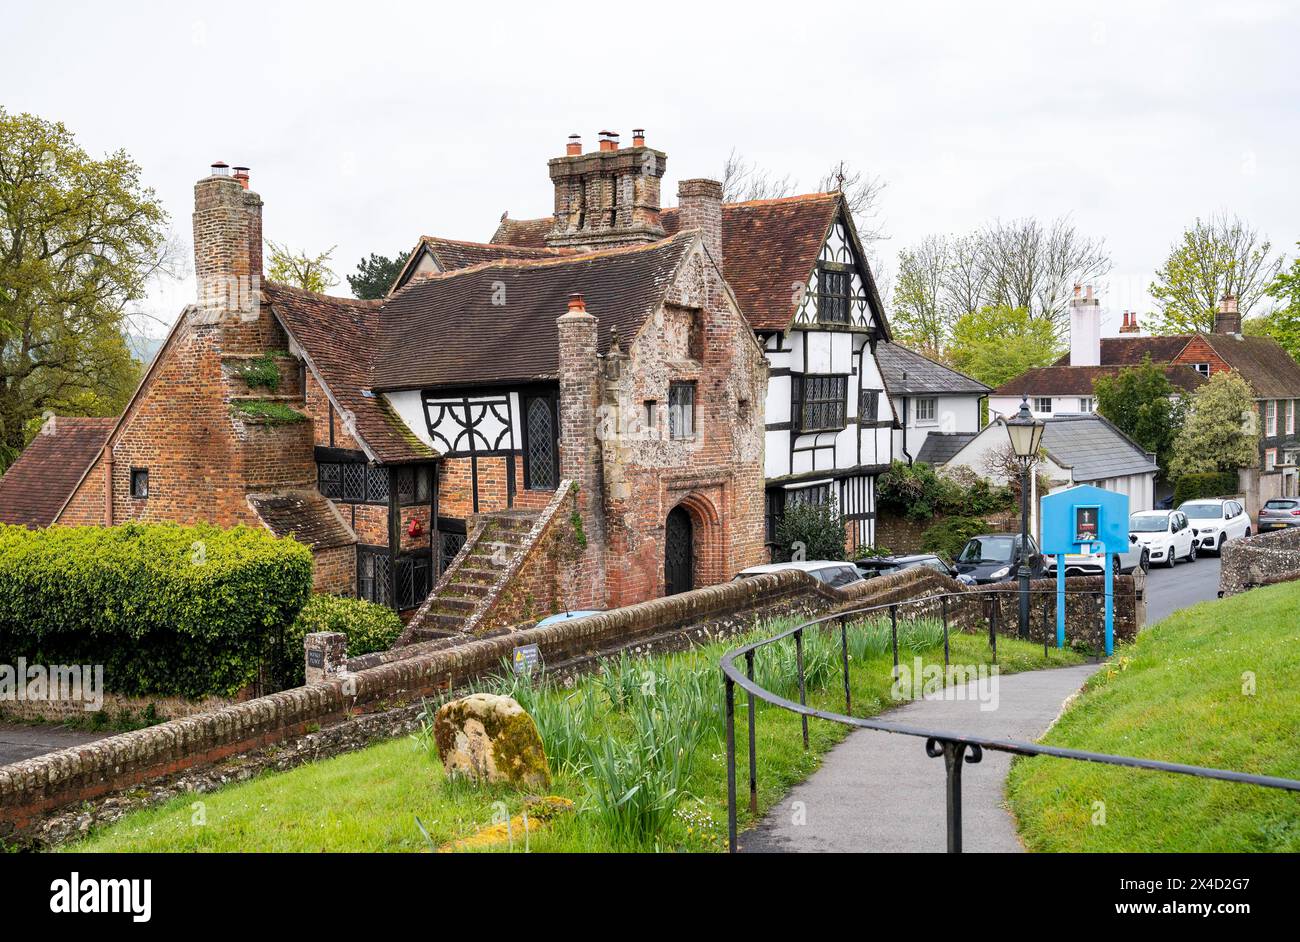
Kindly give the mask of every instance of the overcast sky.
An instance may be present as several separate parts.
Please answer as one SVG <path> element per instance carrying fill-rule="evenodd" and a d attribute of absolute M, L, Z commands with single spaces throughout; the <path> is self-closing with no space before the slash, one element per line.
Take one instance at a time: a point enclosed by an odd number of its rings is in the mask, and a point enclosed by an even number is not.
<path fill-rule="evenodd" d="M 7 108 L 63 121 L 93 155 L 124 147 L 166 204 L 175 232 L 188 241 L 193 184 L 217 159 L 250 166 L 269 238 L 315 252 L 333 246 L 340 279 L 365 253 L 407 251 L 423 232 L 486 242 L 503 211 L 527 218 L 551 211 L 546 163 L 575 131 L 594 147 L 596 130 L 646 128 L 649 144 L 668 152 L 665 203 L 674 203 L 678 177 L 717 176 L 732 148 L 779 175 L 792 174 L 810 190 L 827 167 L 842 159 L 887 181 L 881 210 L 890 240 L 879 247 L 891 276 L 897 251 L 931 232 L 962 232 L 996 217 L 1071 215 L 1083 233 L 1105 239 L 1115 265 L 1104 300 L 1113 334 L 1124 308 L 1150 309 L 1146 288 L 1174 238 L 1196 217 L 1227 208 L 1248 219 L 1291 257 L 1300 234 L 1300 72 L 1295 59 L 1300 27 L 1296 4 L 1258 0 L 1215 3 L 889 3 L 729 3 L 727 12 L 706 3 L 533 4 L 243 3 L 5 3 L 0 100 Z M 189 282 L 156 290 L 145 306 L 170 321 L 193 293 Z"/>

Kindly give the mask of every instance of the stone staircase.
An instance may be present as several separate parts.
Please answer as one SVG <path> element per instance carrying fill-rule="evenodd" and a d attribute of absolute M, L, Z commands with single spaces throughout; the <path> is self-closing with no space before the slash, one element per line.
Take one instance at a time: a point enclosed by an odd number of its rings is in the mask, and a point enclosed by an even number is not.
<path fill-rule="evenodd" d="M 471 630 L 479 615 L 489 606 L 512 573 L 511 563 L 527 546 L 529 537 L 539 516 L 537 511 L 509 510 L 480 515 L 477 527 L 441 578 L 430 596 L 412 619 L 396 646 L 401 646 L 451 637 L 462 637 Z"/>

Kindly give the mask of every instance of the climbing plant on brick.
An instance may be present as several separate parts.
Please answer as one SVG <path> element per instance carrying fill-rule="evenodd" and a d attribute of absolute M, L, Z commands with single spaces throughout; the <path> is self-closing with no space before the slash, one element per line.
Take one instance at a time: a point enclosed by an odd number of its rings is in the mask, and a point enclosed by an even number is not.
<path fill-rule="evenodd" d="M 312 554 L 306 546 L 256 528 L 133 523 L 115 527 L 59 527 L 36 531 L 0 525 L 0 663 L 13 664 L 19 656 L 33 664 L 104 664 L 104 686 L 111 692 L 132 695 L 186 696 L 231 695 L 254 681 L 312 591 Z"/>

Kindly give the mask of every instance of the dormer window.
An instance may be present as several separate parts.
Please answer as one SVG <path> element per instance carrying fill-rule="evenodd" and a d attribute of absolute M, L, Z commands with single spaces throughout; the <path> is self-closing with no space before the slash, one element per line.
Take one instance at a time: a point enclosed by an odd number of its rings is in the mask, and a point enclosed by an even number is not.
<path fill-rule="evenodd" d="M 819 320 L 826 322 L 848 324 L 851 320 L 851 277 L 849 271 L 843 271 L 821 268 L 818 273 L 818 283 L 819 303 L 818 312 Z"/>

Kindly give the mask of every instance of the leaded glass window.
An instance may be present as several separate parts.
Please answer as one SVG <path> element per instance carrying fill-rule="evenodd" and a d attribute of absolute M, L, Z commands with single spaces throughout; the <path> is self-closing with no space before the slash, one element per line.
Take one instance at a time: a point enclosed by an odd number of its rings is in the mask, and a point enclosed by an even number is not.
<path fill-rule="evenodd" d="M 553 400 L 548 397 L 527 398 L 525 410 L 527 453 L 527 476 L 526 487 L 530 489 L 553 490 L 558 484 L 558 474 Z"/>

